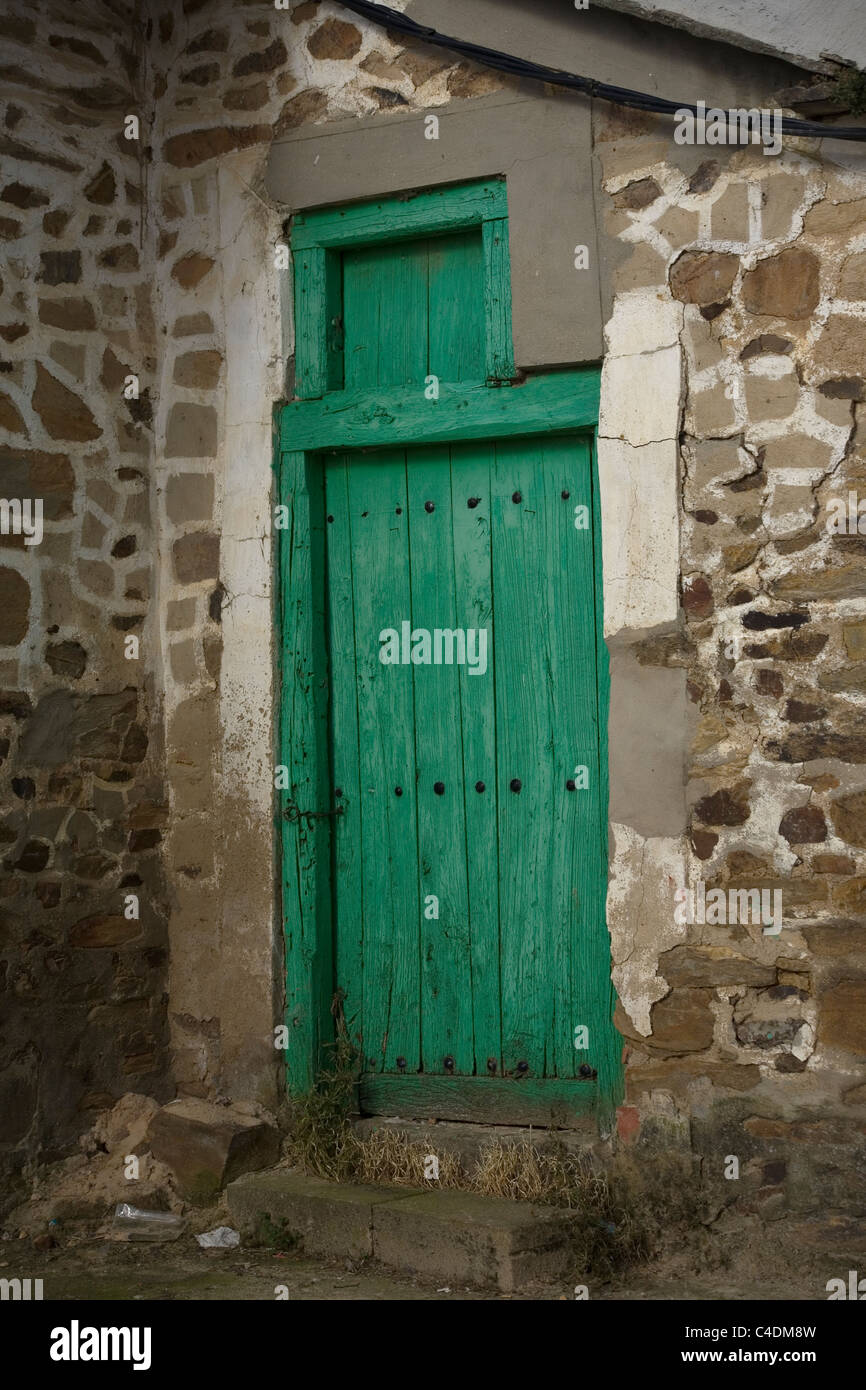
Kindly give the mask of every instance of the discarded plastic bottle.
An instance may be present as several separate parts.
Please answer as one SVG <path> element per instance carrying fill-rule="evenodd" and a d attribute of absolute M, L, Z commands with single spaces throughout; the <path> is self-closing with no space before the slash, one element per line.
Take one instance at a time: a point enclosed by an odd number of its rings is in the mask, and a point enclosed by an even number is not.
<path fill-rule="evenodd" d="M 127 1203 L 121 1203 L 116 1206 L 111 1231 L 118 1237 L 132 1241 L 169 1241 L 177 1239 L 183 1231 L 183 1221 L 181 1217 L 171 1212 L 141 1210 Z"/>

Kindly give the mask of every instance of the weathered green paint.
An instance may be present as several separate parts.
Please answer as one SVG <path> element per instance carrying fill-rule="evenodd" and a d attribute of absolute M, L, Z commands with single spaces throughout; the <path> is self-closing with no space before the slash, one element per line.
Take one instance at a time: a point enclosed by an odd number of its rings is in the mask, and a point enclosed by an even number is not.
<path fill-rule="evenodd" d="M 510 308 L 508 230 L 504 181 L 492 180 L 349 207 L 299 214 L 293 225 L 292 243 L 295 283 L 295 391 L 300 402 L 363 383 L 367 388 L 421 382 L 431 373 L 446 381 L 497 381 L 514 376 Z M 363 359 L 388 360 L 387 381 Z M 350 338 L 343 352 L 341 339 L 344 326 Z M 438 311 L 427 316 L 427 295 Z M 306 442 L 287 447 L 308 448 Z M 484 362 L 475 361 L 480 348 Z"/>
<path fill-rule="evenodd" d="M 366 246 L 342 253 L 345 386 L 350 391 L 385 387 L 410 388 L 417 394 L 429 375 L 448 382 L 484 380 L 484 307 L 482 287 L 482 238 L 478 229 L 436 238 Z"/>
<path fill-rule="evenodd" d="M 281 535 L 283 654 L 282 760 L 292 766 L 292 799 L 300 808 L 326 812 L 340 789 L 339 818 L 283 823 L 283 882 L 289 1006 L 289 1085 L 305 1090 L 331 1023 L 327 1005 L 334 988 L 343 990 L 346 1019 L 362 1055 L 361 1099 L 367 1109 L 545 1123 L 554 1101 L 573 1115 L 609 1109 L 618 1099 L 619 1075 L 606 924 L 606 653 L 600 631 L 600 534 L 591 431 L 597 417 L 598 372 L 585 370 L 538 377 L 514 388 L 486 385 L 512 376 L 504 183 L 493 183 L 306 215 L 294 227 L 300 393 L 278 412 L 282 498 L 291 508 L 291 529 Z M 474 676 L 465 665 L 382 665 L 378 634 L 405 621 L 414 629 L 488 629 L 488 671 Z M 589 770 L 586 790 L 565 789 L 578 765 Z M 592 525 L 576 530 L 574 507 L 586 504 Z M 588 1051 L 573 1048 L 577 1025 L 589 1028 Z M 575 1080 L 582 1061 L 597 1069 L 597 1080 Z M 440 379 L 438 400 L 424 393 L 430 374 Z M 424 914 L 431 894 L 439 900 L 439 919 Z"/>
<path fill-rule="evenodd" d="M 299 213 L 295 218 L 292 230 L 292 246 L 294 250 L 317 246 L 332 248 L 350 247 L 384 241 L 394 241 L 415 236 L 436 235 L 480 226 L 485 220 L 507 218 L 506 189 L 504 179 L 474 181 L 457 187 L 447 186 L 404 196 L 367 201 L 344 207 L 322 209 Z"/>
<path fill-rule="evenodd" d="M 312 246 L 296 256 L 294 261 L 296 316 L 296 390 L 299 397 L 318 397 L 328 390 L 343 388 L 343 362 L 339 331 L 340 269 L 339 259 L 329 254 L 324 247 Z"/>
<path fill-rule="evenodd" d="M 422 439 L 428 443 L 502 438 L 593 428 L 598 419 L 599 373 L 592 368 L 532 377 L 521 385 L 496 389 L 485 385 L 440 383 L 438 400 L 426 399 L 421 388 L 328 393 L 322 400 L 293 401 L 280 408 L 282 448 L 298 450 L 385 447 L 397 444 L 409 445 Z"/>
<path fill-rule="evenodd" d="M 317 810 L 329 804 L 326 625 L 327 580 L 324 570 L 324 491 L 321 470 L 314 459 L 301 453 L 281 454 L 281 500 L 289 509 L 289 526 L 281 532 L 279 590 L 281 653 L 280 743 L 277 764 L 288 768 L 289 786 L 276 797 L 282 828 L 282 909 L 287 969 L 286 1021 L 288 1028 L 287 1068 L 290 1088 L 299 1091 L 308 1089 L 315 1075 L 322 1046 L 332 1035 L 329 1007 L 333 985 L 330 919 L 330 831 L 328 819 L 286 819 L 287 813 Z"/>
<path fill-rule="evenodd" d="M 361 1074 L 360 1101 L 369 1113 L 423 1119 L 438 1116 L 467 1122 L 577 1128 L 588 1115 L 597 1116 L 599 1112 L 596 1083 L 527 1078 L 508 1082 L 481 1076 L 458 1077 L 426 1076 L 408 1077 Z"/>
<path fill-rule="evenodd" d="M 484 269 L 484 298 L 489 347 L 488 364 L 488 379 L 493 382 L 511 379 L 515 374 L 512 343 L 508 222 L 506 217 L 485 221 L 483 225 Z"/>
<path fill-rule="evenodd" d="M 338 978 L 350 1017 L 359 1020 L 366 1066 L 396 1073 L 399 1056 L 409 1068 L 418 1043 L 406 1030 L 409 1013 L 420 1028 L 420 1064 L 424 1074 L 448 1074 L 485 1074 L 492 1059 L 498 1073 L 573 1078 L 582 1060 L 598 1067 L 596 1042 L 605 1032 L 610 993 L 586 967 L 595 922 L 605 943 L 603 813 L 599 767 L 593 531 L 574 528 L 574 505 L 594 509 L 589 438 L 568 436 L 456 447 L 434 446 L 328 459 L 325 466 L 331 602 L 330 631 L 334 782 L 343 792 L 348 814 L 336 821 L 336 938 L 352 942 L 350 957 L 339 955 Z M 488 670 L 473 676 L 467 666 L 387 665 L 380 662 L 380 633 L 408 621 L 413 629 L 487 628 Z M 589 1029 L 589 1051 L 573 1048 L 576 1025 Z M 577 768 L 586 768 L 587 788 L 567 790 Z M 427 895 L 438 897 L 438 920 L 423 915 Z M 359 817 L 348 793 L 360 770 Z M 355 701 L 358 734 L 342 714 Z"/>

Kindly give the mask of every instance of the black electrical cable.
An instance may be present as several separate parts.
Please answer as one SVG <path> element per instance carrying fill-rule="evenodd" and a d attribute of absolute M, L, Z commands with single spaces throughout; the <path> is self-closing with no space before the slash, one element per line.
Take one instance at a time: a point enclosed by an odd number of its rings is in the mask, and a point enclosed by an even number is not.
<path fill-rule="evenodd" d="M 439 33 L 434 29 L 420 24 L 386 5 L 365 0 L 339 0 L 345 8 L 377 24 L 382 25 L 431 45 L 450 49 L 484 65 L 515 75 L 578 91 L 624 106 L 664 114 L 674 114 L 687 110 L 697 115 L 697 106 L 689 102 L 681 103 L 619 87 L 590 78 L 548 67 L 503 52 Z M 866 128 L 853 126 L 828 126 L 791 117 L 782 117 L 779 123 L 783 134 L 866 142 Z"/>

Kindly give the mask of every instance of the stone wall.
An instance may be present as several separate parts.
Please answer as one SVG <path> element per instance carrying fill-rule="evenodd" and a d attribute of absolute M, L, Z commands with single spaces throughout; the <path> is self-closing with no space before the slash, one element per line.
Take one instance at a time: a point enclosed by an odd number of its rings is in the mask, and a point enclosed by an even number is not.
<path fill-rule="evenodd" d="M 831 538 L 825 528 L 827 499 L 857 484 L 857 421 L 864 355 L 857 344 L 858 229 L 866 190 L 854 150 L 786 140 L 783 154 L 677 148 L 664 122 L 599 105 L 595 120 L 609 306 L 599 457 L 606 505 L 606 632 L 613 660 L 634 670 L 621 689 L 640 700 L 644 745 L 620 779 L 609 912 L 629 1089 L 622 1128 L 632 1130 L 631 1115 L 688 1116 L 693 1140 L 715 1164 L 722 1152 L 741 1156 L 746 1188 L 764 1207 L 856 1202 L 864 1120 L 862 1002 L 866 973 L 863 932 L 856 920 L 863 880 L 862 661 L 863 586 L 856 537 Z M 288 15 L 255 6 L 204 5 L 165 40 L 163 236 L 170 245 L 162 281 L 190 264 L 202 281 L 173 302 L 172 313 L 208 312 L 216 334 L 193 342 L 196 353 L 232 349 L 217 320 L 233 236 L 213 213 L 246 225 L 240 257 L 264 309 L 247 341 L 263 400 L 276 398 L 280 350 L 291 366 L 291 339 L 281 344 L 277 296 L 288 326 L 290 287 L 263 264 L 255 227 L 271 246 L 281 239 L 280 210 L 268 206 L 261 175 L 270 140 L 301 125 L 407 109 L 424 110 L 498 90 L 506 79 L 370 28 L 331 4 L 302 3 Z M 782 887 L 785 925 L 780 936 L 765 936 L 760 926 L 678 926 L 673 893 L 699 878 L 711 886 Z M 261 490 L 232 523 L 235 571 L 252 597 L 234 638 L 246 654 L 267 624 L 269 573 L 264 471 L 248 449 L 245 469 Z M 270 697 L 266 682 L 246 690 L 239 666 L 236 697 L 258 781 L 226 785 L 243 824 L 253 825 L 269 762 L 257 700 Z M 185 693 L 178 708 L 205 709 L 209 620 L 202 600 L 170 667 Z M 224 433 L 243 421 L 261 437 L 266 418 L 239 401 L 234 412 L 215 374 L 200 386 Z M 236 503 L 218 483 L 216 509 L 204 519 L 222 539 L 220 583 L 227 596 L 237 587 L 224 570 L 227 513 Z M 260 1000 L 271 967 L 259 937 L 243 998 Z M 217 900 L 238 877 L 240 861 L 216 848 Z M 212 1040 L 214 1056 L 244 1029 L 224 1011 Z M 220 474 L 237 465 L 236 449 L 220 440 L 211 448 Z M 804 1179 L 807 1156 L 829 1174 L 823 1193 Z M 191 913 L 210 893 L 204 874 L 188 890 Z M 266 869 L 253 833 L 242 854 L 258 853 L 260 903 Z M 231 746 L 230 699 L 221 704 L 226 749 Z M 629 799 L 628 786 L 644 777 L 647 793 Z M 618 416 L 616 402 L 632 399 L 631 419 Z M 214 573 L 196 581 L 204 598 Z M 645 747 L 656 737 L 663 759 Z"/>
<path fill-rule="evenodd" d="M 134 10 L 92 4 L 93 48 L 108 59 L 109 76 L 83 51 L 91 33 L 76 12 L 74 51 L 56 5 L 18 5 L 16 98 L 3 109 L 3 139 L 24 192 L 0 190 L 12 271 L 4 273 L 2 410 L 14 467 L 46 495 L 46 538 L 31 556 L 8 542 L 3 551 L 7 866 L 2 907 L 7 988 L 20 995 L 38 1044 L 4 1031 L 21 1152 L 64 1143 L 86 1107 L 120 1087 L 163 1094 L 163 948 L 170 942 L 168 1023 L 177 1089 L 195 1096 L 276 1103 L 282 965 L 272 840 L 275 687 L 271 579 L 272 403 L 292 390 L 291 279 L 274 264 L 287 210 L 269 199 L 263 177 L 272 140 L 304 124 L 440 106 L 499 90 L 506 79 L 367 25 L 333 4 L 191 0 Z M 866 175 L 855 147 L 786 140 L 783 154 L 676 147 L 668 123 L 598 103 L 594 112 L 607 324 L 599 450 L 604 516 L 606 634 L 615 675 L 614 758 L 609 924 L 628 1079 L 623 1134 L 658 1118 L 687 1129 L 712 1166 L 739 1155 L 749 1199 L 764 1209 L 862 1204 L 866 967 L 862 911 L 866 870 L 866 600 L 862 537 L 827 532 L 829 499 L 866 487 L 863 433 Z M 677 888 L 704 884 L 782 889 L 785 925 L 777 937 L 754 925 L 677 925 Z M 119 133 L 130 102 L 148 118 L 132 152 Z M 128 924 L 117 908 L 131 883 L 142 896 L 142 923 Z M 142 397 L 122 402 L 126 372 L 141 373 Z M 124 661 L 123 636 L 142 636 L 142 660 Z M 54 1130 L 36 1134 L 36 1101 Z"/>
<path fill-rule="evenodd" d="M 149 188 L 144 143 L 123 138 L 125 114 L 146 111 L 143 37 L 132 4 L 93 0 L 72 7 L 47 0 L 3 7 L 0 222 L 3 251 L 0 321 L 0 492 L 5 499 L 43 501 L 44 537 L 34 546 L 14 531 L 0 536 L 0 837 L 3 871 L 0 881 L 0 1170 L 5 1198 L 12 1197 L 33 1159 L 64 1151 L 99 1110 L 130 1089 L 169 1096 L 165 1005 L 167 901 L 159 850 L 166 814 L 152 611 L 154 535 L 151 460 L 151 387 L 157 348 L 146 257 Z M 138 398 L 123 399 L 124 379 L 133 371 L 141 376 Z M 139 659 L 127 659 L 130 636 L 140 642 Z"/>
<path fill-rule="evenodd" d="M 161 530 L 159 569 L 170 817 L 164 850 L 172 889 L 170 1019 L 178 1087 L 187 1094 L 275 1104 L 281 1085 L 273 1029 L 282 1020 L 283 968 L 272 837 L 275 702 L 271 533 L 273 485 L 272 406 L 292 389 L 291 277 L 275 266 L 287 212 L 268 197 L 263 180 L 272 139 L 311 120 L 344 118 L 496 90 L 502 83 L 481 70 L 393 42 L 380 30 L 356 22 L 336 5 L 303 3 L 281 12 L 271 4 L 207 1 L 154 12 L 153 57 L 157 118 L 154 200 L 157 313 L 163 330 L 155 430 Z"/>
<path fill-rule="evenodd" d="M 667 545 L 647 546 L 630 641 L 642 684 L 653 675 L 681 672 L 691 713 L 685 772 L 689 815 L 687 837 L 617 826 L 621 866 L 612 885 L 611 914 L 618 1025 L 626 1038 L 627 1094 L 632 1106 L 670 1113 L 672 1101 L 691 1115 L 693 1138 L 719 1173 L 725 1152 L 739 1156 L 750 1197 L 762 1210 L 862 1204 L 866 1120 L 866 896 L 866 718 L 864 648 L 866 589 L 862 534 L 834 534 L 832 500 L 864 492 L 864 370 L 866 165 L 857 148 L 788 139 L 778 158 L 758 150 L 676 149 L 659 121 L 626 114 L 597 121 L 596 142 L 607 199 L 607 231 L 629 250 L 616 271 L 605 375 L 621 429 L 619 465 L 635 478 L 643 536 L 670 533 L 671 482 L 679 492 L 681 618 L 673 623 L 655 595 L 671 561 Z M 678 886 L 780 890 L 784 924 L 778 936 L 748 922 L 676 924 L 672 909 Z M 634 401 L 641 391 L 679 405 L 677 428 L 652 425 Z M 628 379 L 633 397 L 627 413 L 615 405 L 615 390 Z M 676 474 L 658 439 L 679 439 Z"/>

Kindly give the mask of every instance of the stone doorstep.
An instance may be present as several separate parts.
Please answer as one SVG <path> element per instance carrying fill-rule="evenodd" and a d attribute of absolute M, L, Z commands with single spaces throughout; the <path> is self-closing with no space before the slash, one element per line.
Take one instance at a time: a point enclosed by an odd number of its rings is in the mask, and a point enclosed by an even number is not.
<path fill-rule="evenodd" d="M 391 1268 L 440 1279 L 449 1284 L 479 1286 L 494 1284 L 503 1292 L 512 1292 L 530 1282 L 557 1279 L 574 1272 L 575 1257 L 570 1238 L 578 1213 L 455 1191 L 427 1192 L 376 1206 L 373 1215 L 373 1255 Z"/>
<path fill-rule="evenodd" d="M 234 1224 L 243 1233 L 253 1233 L 263 1215 L 300 1239 L 307 1254 L 352 1259 L 373 1257 L 393 1269 L 456 1285 L 481 1287 L 493 1285 L 509 1293 L 531 1281 L 556 1279 L 574 1272 L 570 1235 L 577 1213 L 466 1193 L 339 1184 L 297 1173 L 274 1172 L 242 1176 L 227 1187 L 227 1201 Z"/>
<path fill-rule="evenodd" d="M 496 1140 L 504 1146 L 519 1146 L 531 1141 L 533 1148 L 543 1152 L 555 1148 L 563 1149 L 573 1158 L 582 1160 L 589 1166 L 600 1167 L 611 1154 L 610 1140 L 601 1138 L 594 1120 L 589 1119 L 579 1128 L 564 1130 L 442 1121 L 434 1122 L 383 1116 L 354 1116 L 351 1123 L 358 1138 L 366 1139 L 377 1133 L 391 1133 L 403 1135 L 410 1143 L 430 1146 L 426 1151 L 439 1155 L 450 1153 L 457 1157 L 467 1171 L 478 1161 L 485 1146 Z"/>
<path fill-rule="evenodd" d="M 288 1171 L 245 1174 L 227 1186 L 226 1195 L 229 1209 L 235 1225 L 243 1234 L 254 1234 L 263 1215 L 303 1242 L 304 1250 L 311 1255 L 357 1260 L 372 1256 L 373 1210 L 379 1204 L 417 1193 L 417 1189 L 340 1184 L 317 1177 Z"/>

